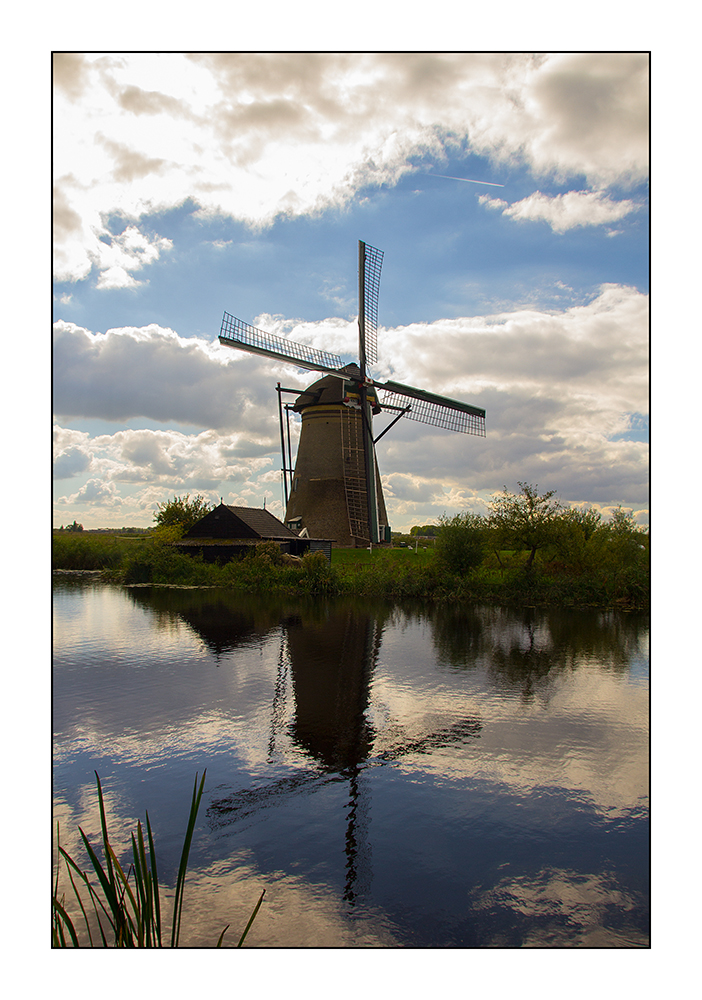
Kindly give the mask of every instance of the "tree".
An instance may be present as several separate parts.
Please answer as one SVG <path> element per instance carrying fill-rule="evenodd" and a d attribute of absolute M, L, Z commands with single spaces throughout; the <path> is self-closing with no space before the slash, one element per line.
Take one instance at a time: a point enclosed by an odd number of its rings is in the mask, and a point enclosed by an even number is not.
<path fill-rule="evenodd" d="M 436 547 L 437 558 L 453 573 L 464 573 L 480 564 L 485 554 L 486 542 L 486 530 L 485 519 L 471 512 L 467 511 L 449 518 L 446 514 L 440 518 Z"/>
<path fill-rule="evenodd" d="M 215 506 L 199 493 L 191 501 L 190 494 L 183 496 L 174 496 L 172 500 L 157 504 L 158 510 L 154 515 L 154 520 L 159 528 L 169 528 L 173 527 L 180 528 L 183 534 Z"/>
<path fill-rule="evenodd" d="M 551 499 L 557 491 L 551 490 L 542 495 L 538 494 L 538 485 L 533 486 L 519 481 L 520 493 L 516 494 L 509 492 L 505 485 L 502 492 L 490 505 L 492 509 L 488 521 L 496 536 L 496 541 L 500 547 L 512 549 L 528 550 L 529 554 L 525 566 L 527 571 L 532 569 L 537 550 L 551 543 L 555 540 L 556 521 L 563 509 L 559 502 Z"/>
<path fill-rule="evenodd" d="M 638 526 L 634 521 L 633 514 L 623 510 L 619 505 L 607 523 L 600 526 L 593 539 L 596 548 L 598 560 L 604 565 L 609 565 L 619 571 L 637 564 L 644 564 L 648 563 L 649 547 L 649 535 L 647 529 Z"/>
<path fill-rule="evenodd" d="M 560 512 L 554 523 L 554 543 L 559 555 L 564 561 L 582 572 L 592 561 L 593 555 L 592 546 L 587 545 L 601 526 L 601 513 L 594 508 L 570 508 Z"/>
<path fill-rule="evenodd" d="M 68 532 L 81 532 L 84 530 L 83 525 L 74 520 L 72 524 L 67 525 L 66 529 L 64 529 Z"/>

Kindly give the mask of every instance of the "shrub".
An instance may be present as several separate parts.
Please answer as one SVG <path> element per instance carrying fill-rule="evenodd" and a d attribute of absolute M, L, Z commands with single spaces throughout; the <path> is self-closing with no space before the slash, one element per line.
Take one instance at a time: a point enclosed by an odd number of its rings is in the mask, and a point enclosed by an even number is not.
<path fill-rule="evenodd" d="M 484 519 L 470 512 L 464 512 L 449 518 L 445 515 L 440 518 L 440 528 L 436 544 L 436 554 L 438 561 L 451 572 L 462 575 L 482 563 L 486 549 L 486 531 Z"/>
<path fill-rule="evenodd" d="M 279 545 L 275 541 L 268 540 L 257 543 L 253 550 L 253 558 L 262 562 L 268 565 L 279 566 L 283 565 L 285 561 L 283 557 L 283 553 Z"/>
<path fill-rule="evenodd" d="M 336 574 L 331 565 L 322 551 L 306 552 L 302 560 L 302 582 L 304 590 L 313 595 L 324 594 L 334 594 L 339 592 L 339 582 Z"/>

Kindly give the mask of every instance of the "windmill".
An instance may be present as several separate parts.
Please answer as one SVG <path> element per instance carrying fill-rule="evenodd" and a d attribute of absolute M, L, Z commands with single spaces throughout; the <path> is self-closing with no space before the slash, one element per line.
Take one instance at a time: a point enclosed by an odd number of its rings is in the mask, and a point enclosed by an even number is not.
<path fill-rule="evenodd" d="M 278 383 L 279 401 L 281 391 L 298 394 L 291 408 L 301 415 L 302 423 L 294 471 L 291 462 L 289 491 L 281 411 L 281 435 L 286 503 L 285 523 L 295 528 L 306 529 L 309 536 L 332 538 L 339 546 L 363 546 L 390 541 L 390 531 L 376 458 L 375 444 L 403 416 L 435 427 L 485 437 L 485 411 L 472 405 L 392 381 L 378 381 L 370 376 L 369 367 L 377 362 L 377 310 L 383 252 L 359 240 L 358 254 L 359 308 L 359 364 L 345 364 L 339 356 L 262 331 L 225 312 L 218 339 L 224 345 L 325 374 L 302 392 L 281 388 Z M 384 410 L 397 411 L 394 419 L 374 440 L 371 418 Z"/>

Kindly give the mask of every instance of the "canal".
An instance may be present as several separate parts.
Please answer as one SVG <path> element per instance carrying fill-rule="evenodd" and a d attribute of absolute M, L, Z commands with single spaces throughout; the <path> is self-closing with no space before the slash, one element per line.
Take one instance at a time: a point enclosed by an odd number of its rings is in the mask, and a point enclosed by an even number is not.
<path fill-rule="evenodd" d="M 246 947 L 647 947 L 649 942 L 649 754 L 648 617 L 615 611 L 388 604 L 354 601 L 302 603 L 209 589 L 130 587 L 59 578 L 54 582 L 53 765 L 54 829 L 59 821 L 62 845 L 81 858 L 78 826 L 99 843 L 95 770 L 103 783 L 109 827 L 116 850 L 127 852 L 130 832 L 149 810 L 162 883 L 174 887 L 195 774 L 207 773 L 186 885 L 181 944 L 212 947 L 227 923 L 226 944 L 235 944 L 262 889 L 267 891 Z"/>

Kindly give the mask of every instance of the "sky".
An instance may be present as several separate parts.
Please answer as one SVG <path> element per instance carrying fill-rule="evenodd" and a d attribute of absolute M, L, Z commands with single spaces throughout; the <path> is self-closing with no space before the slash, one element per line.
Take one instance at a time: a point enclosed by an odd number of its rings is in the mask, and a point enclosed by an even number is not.
<path fill-rule="evenodd" d="M 309 372 L 219 345 L 218 334 L 224 310 L 255 326 L 352 360 L 357 360 L 357 245 L 359 238 L 384 251 L 378 311 L 378 362 L 372 374 L 469 402 L 486 410 L 486 438 L 456 434 L 403 419 L 378 443 L 378 459 L 391 526 L 396 532 L 468 510 L 484 514 L 494 493 L 527 482 L 555 492 L 566 506 L 595 506 L 606 519 L 619 504 L 642 525 L 649 522 L 649 369 L 648 54 L 635 53 L 211 53 L 56 53 L 53 90 L 54 276 L 53 299 L 54 527 L 76 520 L 87 528 L 152 525 L 156 506 L 174 495 L 203 493 L 210 501 L 267 508 L 284 516 L 276 384 L 301 389 L 315 378 Z M 390 420 L 382 414 L 375 422 L 376 435 Z"/>

